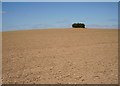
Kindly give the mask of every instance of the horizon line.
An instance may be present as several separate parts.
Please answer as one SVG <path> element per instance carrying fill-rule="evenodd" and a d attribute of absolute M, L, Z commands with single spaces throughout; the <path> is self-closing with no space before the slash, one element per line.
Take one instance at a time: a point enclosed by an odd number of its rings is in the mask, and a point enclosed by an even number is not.
<path fill-rule="evenodd" d="M 11 30 L 7 30 L 3 31 L 5 30 L 0 31 L 1 32 L 6 32 L 17 31 L 21 31 L 34 30 L 48 30 L 57 29 L 55 30 L 60 29 L 96 29 L 97 31 L 97 29 L 101 30 L 99 29 L 104 30 L 119 30 L 119 28 L 90 28 L 92 27 L 88 28 L 74 28 L 70 27 L 72 28 L 37 28 L 25 29 L 21 29 Z"/>

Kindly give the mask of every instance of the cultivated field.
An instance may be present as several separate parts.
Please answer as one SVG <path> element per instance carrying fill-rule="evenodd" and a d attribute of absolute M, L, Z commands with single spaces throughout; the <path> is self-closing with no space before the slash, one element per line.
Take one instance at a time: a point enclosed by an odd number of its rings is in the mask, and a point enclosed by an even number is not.
<path fill-rule="evenodd" d="M 3 51 L 2 62 L 2 69 L 3 83 L 16 83 L 23 84 L 21 83 L 28 84 L 26 83 L 33 84 L 31 83 L 42 84 L 54 84 L 58 83 L 67 84 L 99 84 L 117 84 L 118 82 L 118 30 L 92 29 L 47 29 L 45 30 L 35 30 L 17 31 L 3 32 L 2 37 L 3 35 L 2 43 L 3 43 L 2 47 Z"/>

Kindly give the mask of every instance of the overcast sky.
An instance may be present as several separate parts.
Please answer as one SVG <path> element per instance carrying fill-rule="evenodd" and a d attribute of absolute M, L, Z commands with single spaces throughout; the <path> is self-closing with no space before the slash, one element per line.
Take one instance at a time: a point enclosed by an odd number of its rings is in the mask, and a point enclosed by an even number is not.
<path fill-rule="evenodd" d="M 87 28 L 117 28 L 118 26 L 118 3 L 116 2 L 3 2 L 2 5 L 2 11 L 3 17 L 2 15 L 3 27 L 3 31 L 14 30 L 32 29 L 36 29 L 55 28 L 71 28 L 72 23 L 77 22 L 85 23 Z"/>

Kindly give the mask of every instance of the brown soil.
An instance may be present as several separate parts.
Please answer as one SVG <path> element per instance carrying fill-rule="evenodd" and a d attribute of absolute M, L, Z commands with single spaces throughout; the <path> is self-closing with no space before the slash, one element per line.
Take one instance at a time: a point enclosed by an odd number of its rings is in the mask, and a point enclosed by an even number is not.
<path fill-rule="evenodd" d="M 54 84 L 58 83 L 67 84 L 99 84 L 103 83 L 104 84 L 117 84 L 118 82 L 118 30 L 92 29 L 48 29 L 46 30 L 33 30 L 19 31 L 3 32 L 2 35 L 3 36 L 2 43 L 3 43 L 2 48 L 3 53 L 2 60 L 2 69 L 3 83 L 12 84 L 16 83 L 19 84 L 28 84 L 26 83 L 33 84 L 31 83 L 40 84 Z"/>

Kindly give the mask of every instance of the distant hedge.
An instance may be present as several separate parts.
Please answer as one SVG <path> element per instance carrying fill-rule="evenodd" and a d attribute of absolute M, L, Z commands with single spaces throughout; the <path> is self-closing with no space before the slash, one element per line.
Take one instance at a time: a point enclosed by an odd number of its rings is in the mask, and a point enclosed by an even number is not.
<path fill-rule="evenodd" d="M 75 23 L 71 25 L 73 26 L 71 27 L 76 28 L 85 28 L 85 24 L 83 23 Z"/>

